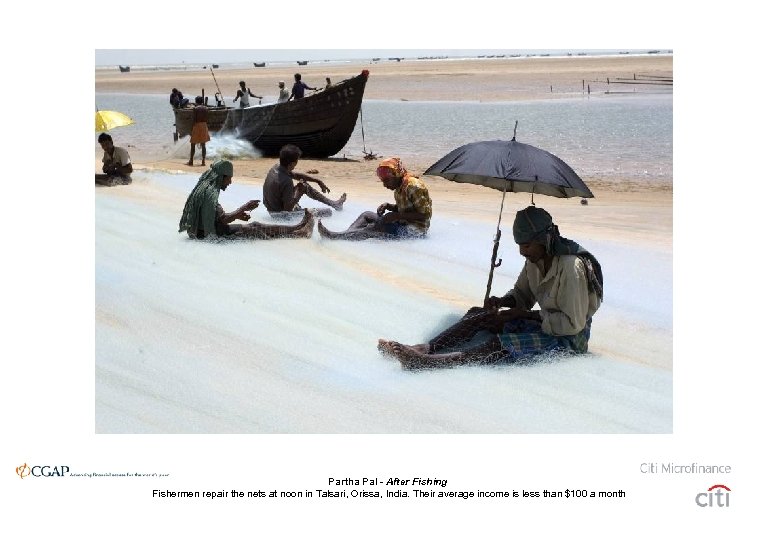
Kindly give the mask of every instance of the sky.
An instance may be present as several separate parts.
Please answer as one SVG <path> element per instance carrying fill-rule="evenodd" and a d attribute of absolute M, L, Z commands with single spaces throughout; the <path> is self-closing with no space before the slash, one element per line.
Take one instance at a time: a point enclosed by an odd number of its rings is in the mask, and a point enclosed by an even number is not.
<path fill-rule="evenodd" d="M 150 65 L 188 63 L 203 63 L 265 61 L 326 60 L 347 60 L 379 57 L 384 58 L 400 56 L 407 58 L 413 58 L 429 56 L 446 56 L 451 57 L 502 54 L 524 54 L 541 49 L 478 49 L 474 48 L 448 49 L 414 49 L 410 48 L 384 49 L 200 49 L 149 49 L 132 48 L 128 49 L 95 49 L 95 66 L 130 65 Z M 580 51 L 597 52 L 605 49 L 544 49 L 546 51 L 563 53 Z M 658 46 L 664 51 L 669 49 Z"/>

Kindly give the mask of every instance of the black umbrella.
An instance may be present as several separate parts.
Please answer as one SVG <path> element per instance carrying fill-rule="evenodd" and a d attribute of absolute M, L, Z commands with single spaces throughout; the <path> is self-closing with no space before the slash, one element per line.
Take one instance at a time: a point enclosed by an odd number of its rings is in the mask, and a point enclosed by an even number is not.
<path fill-rule="evenodd" d="M 561 198 L 575 197 L 592 198 L 593 194 L 578 175 L 562 160 L 549 152 L 527 144 L 516 142 L 514 136 L 511 141 L 484 141 L 467 144 L 450 152 L 427 169 L 423 174 L 440 176 L 452 181 L 486 186 L 503 191 L 485 300 L 490 296 L 494 268 L 500 266 L 502 259 L 496 260 L 501 233 L 500 228 L 501 218 L 506 192 L 528 192 L 532 194 L 531 200 L 533 205 L 533 194 L 538 193 Z"/>

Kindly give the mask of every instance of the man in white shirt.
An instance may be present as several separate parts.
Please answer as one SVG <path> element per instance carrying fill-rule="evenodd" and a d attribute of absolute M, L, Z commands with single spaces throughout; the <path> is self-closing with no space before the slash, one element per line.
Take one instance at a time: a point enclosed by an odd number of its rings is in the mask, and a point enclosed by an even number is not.
<path fill-rule="evenodd" d="M 278 102 L 283 103 L 289 101 L 290 97 L 290 93 L 289 89 L 285 88 L 285 84 L 284 81 L 279 81 L 278 84 L 280 91 Z"/>
<path fill-rule="evenodd" d="M 239 104 L 242 109 L 250 106 L 249 98 L 250 96 L 262 100 L 262 96 L 258 96 L 252 93 L 250 89 L 246 87 L 245 81 L 240 81 L 239 83 L 240 87 L 237 91 L 236 97 L 234 98 L 233 102 L 240 99 L 240 103 Z"/>
<path fill-rule="evenodd" d="M 472 364 L 523 362 L 543 353 L 561 352 L 578 353 L 587 352 L 592 317 L 603 301 L 603 278 L 600 265 L 593 255 L 571 240 L 561 237 L 549 213 L 533 205 L 517 213 L 513 228 L 514 239 L 526 261 L 514 287 L 502 297 L 489 297 L 481 308 L 473 308 L 458 322 L 428 342 L 411 346 L 379 339 L 378 349 L 398 358 L 404 367 L 413 369 Z M 483 344 L 467 346 L 468 342 L 483 330 L 493 335 Z M 540 309 L 532 310 L 537 303 Z"/>
<path fill-rule="evenodd" d="M 95 174 L 95 183 L 110 186 L 130 184 L 132 180 L 130 176 L 133 170 L 129 154 L 126 149 L 114 146 L 112 137 L 106 133 L 101 133 L 98 138 L 99 143 L 104 152 L 102 160 L 103 164 L 102 168 L 103 174 Z"/>

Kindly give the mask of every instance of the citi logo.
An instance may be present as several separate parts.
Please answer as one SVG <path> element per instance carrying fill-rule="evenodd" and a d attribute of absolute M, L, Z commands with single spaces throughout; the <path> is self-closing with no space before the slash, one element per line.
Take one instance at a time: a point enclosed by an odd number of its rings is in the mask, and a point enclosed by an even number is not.
<path fill-rule="evenodd" d="M 695 499 L 697 505 L 701 507 L 729 507 L 729 497 L 731 489 L 724 485 L 712 485 L 706 492 L 698 493 Z"/>
<path fill-rule="evenodd" d="M 28 476 L 41 477 L 64 477 L 69 471 L 69 466 L 33 466 L 31 467 L 26 463 L 16 468 L 16 474 L 22 479 Z"/>

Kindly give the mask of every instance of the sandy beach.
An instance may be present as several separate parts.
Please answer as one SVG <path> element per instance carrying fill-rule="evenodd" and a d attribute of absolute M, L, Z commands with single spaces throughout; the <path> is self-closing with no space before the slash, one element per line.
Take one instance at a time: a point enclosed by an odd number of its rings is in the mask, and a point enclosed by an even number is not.
<path fill-rule="evenodd" d="M 203 169 L 169 157 L 152 161 L 135 160 L 132 186 L 96 189 L 97 290 L 96 295 L 97 374 L 96 425 L 97 432 L 271 432 L 318 433 L 405 432 L 514 433 L 671 432 L 671 315 L 672 183 L 583 177 L 595 195 L 585 206 L 578 200 L 536 196 L 535 203 L 550 211 L 563 234 L 598 252 L 608 280 L 608 301 L 595 320 L 590 359 L 539 367 L 537 372 L 454 370 L 412 379 L 376 351 L 376 339 L 383 336 L 416 343 L 447 318 L 480 301 L 501 197 L 500 191 L 425 176 L 435 207 L 429 240 L 388 247 L 377 241 L 359 243 L 327 241 L 315 232 L 312 240 L 283 240 L 248 246 L 195 246 L 173 233 L 188 191 Z M 534 59 L 530 61 L 387 62 L 364 66 L 372 72 L 365 98 L 397 100 L 514 100 L 550 98 L 549 85 L 575 93 L 585 80 L 630 76 L 634 73 L 671 75 L 672 57 Z M 344 229 L 357 214 L 393 198 L 373 174 L 378 162 L 353 157 L 300 160 L 297 170 L 322 178 L 334 197 L 348 193 L 346 206 L 326 223 L 333 230 Z M 175 86 L 189 93 L 214 86 L 209 72 L 119 72 L 96 71 L 96 92 L 167 93 Z M 227 209 L 260 196 L 263 179 L 276 158 L 236 159 L 234 184 L 220 199 Z M 497 273 L 493 290 L 502 293 L 512 284 L 522 263 L 508 232 L 515 212 L 531 203 L 529 193 L 509 193 L 502 218 L 504 264 Z M 291 79 L 292 69 L 215 70 L 227 96 L 241 78 L 256 93 L 270 94 L 278 79 Z M 355 67 L 334 66 L 329 72 L 307 66 L 299 68 L 308 84 L 354 75 Z M 468 390 L 475 381 L 493 390 L 489 408 Z M 325 415 L 300 416 L 299 403 L 314 399 Z M 529 420 L 513 404 L 528 399 L 541 412 Z M 592 403 L 589 407 L 558 414 L 556 402 Z M 406 160 L 409 170 L 419 174 L 431 163 Z M 434 384 L 436 397 L 424 397 L 420 384 Z M 225 266 L 212 256 L 215 249 L 238 267 Z M 270 218 L 261 206 L 251 218 L 267 222 Z M 479 88 L 479 96 L 462 92 L 464 83 Z M 303 337 L 309 346 L 301 351 L 292 335 Z M 371 397 L 364 394 L 365 386 L 375 387 Z M 615 388 L 631 388 L 629 398 Z M 513 412 L 495 417 L 496 408 Z"/>
<path fill-rule="evenodd" d="M 623 57 L 590 57 L 431 61 L 383 61 L 363 66 L 371 72 L 364 99 L 401 100 L 456 100 L 509 101 L 566 97 L 581 90 L 582 81 L 604 81 L 608 78 L 630 78 L 633 74 L 672 75 L 672 56 L 627 56 Z M 617 210 L 631 216 L 631 227 L 608 231 L 596 220 L 587 226 L 598 232 L 671 244 L 672 184 L 665 182 L 648 184 L 624 180 L 618 181 L 584 177 L 596 197 L 589 205 L 602 211 Z M 135 71 L 127 72 L 96 70 L 95 92 L 156 93 L 167 94 L 175 86 L 190 96 L 205 87 L 207 95 L 215 87 L 210 71 Z M 276 81 L 291 79 L 292 71 L 300 72 L 310 85 L 323 85 L 325 75 L 335 80 L 356 75 L 357 66 L 336 64 L 326 67 L 321 64 L 316 66 L 222 69 L 213 70 L 224 94 L 230 98 L 238 80 L 245 80 L 255 93 L 276 96 Z M 336 193 L 347 192 L 349 197 L 368 200 L 384 200 L 383 188 L 374 180 L 375 161 L 331 159 L 325 160 L 301 160 L 297 169 L 302 172 L 315 171 Z M 469 216 L 493 220 L 497 214 L 498 195 L 493 190 L 426 177 L 436 193 L 437 207 L 455 209 Z M 262 158 L 254 160 L 239 160 L 234 162 L 237 183 L 260 184 L 275 160 Z M 137 167 L 170 171 L 197 172 L 199 167 L 188 168 L 181 160 L 163 160 L 152 162 L 135 162 Z M 431 163 L 404 160 L 408 168 L 419 173 L 425 170 Z M 572 201 L 559 201 L 544 197 L 544 204 L 551 207 L 569 207 Z M 531 202 L 526 194 L 510 194 L 510 200 Z M 594 90 L 598 86 L 603 91 L 607 85 L 592 82 Z M 478 88 L 478 93 L 463 90 Z"/>
<path fill-rule="evenodd" d="M 635 74 L 658 75 L 672 75 L 672 56 L 655 56 L 540 58 L 434 61 L 383 61 L 362 65 L 344 64 L 234 69 L 213 69 L 214 76 L 226 99 L 232 100 L 239 80 L 245 80 L 253 93 L 275 99 L 278 95 L 277 81 L 284 80 L 290 88 L 296 71 L 312 87 L 323 87 L 327 76 L 335 82 L 357 75 L 362 68 L 370 71 L 364 99 L 442 101 L 512 101 L 561 97 L 582 91 L 584 82 L 591 85 L 593 91 L 606 89 L 606 78 L 630 78 Z M 181 71 L 133 71 L 123 74 L 117 69 L 96 71 L 95 92 L 163 93 L 167 95 L 174 86 L 187 95 L 200 95 L 202 88 L 209 97 L 217 90 L 210 69 Z"/>

